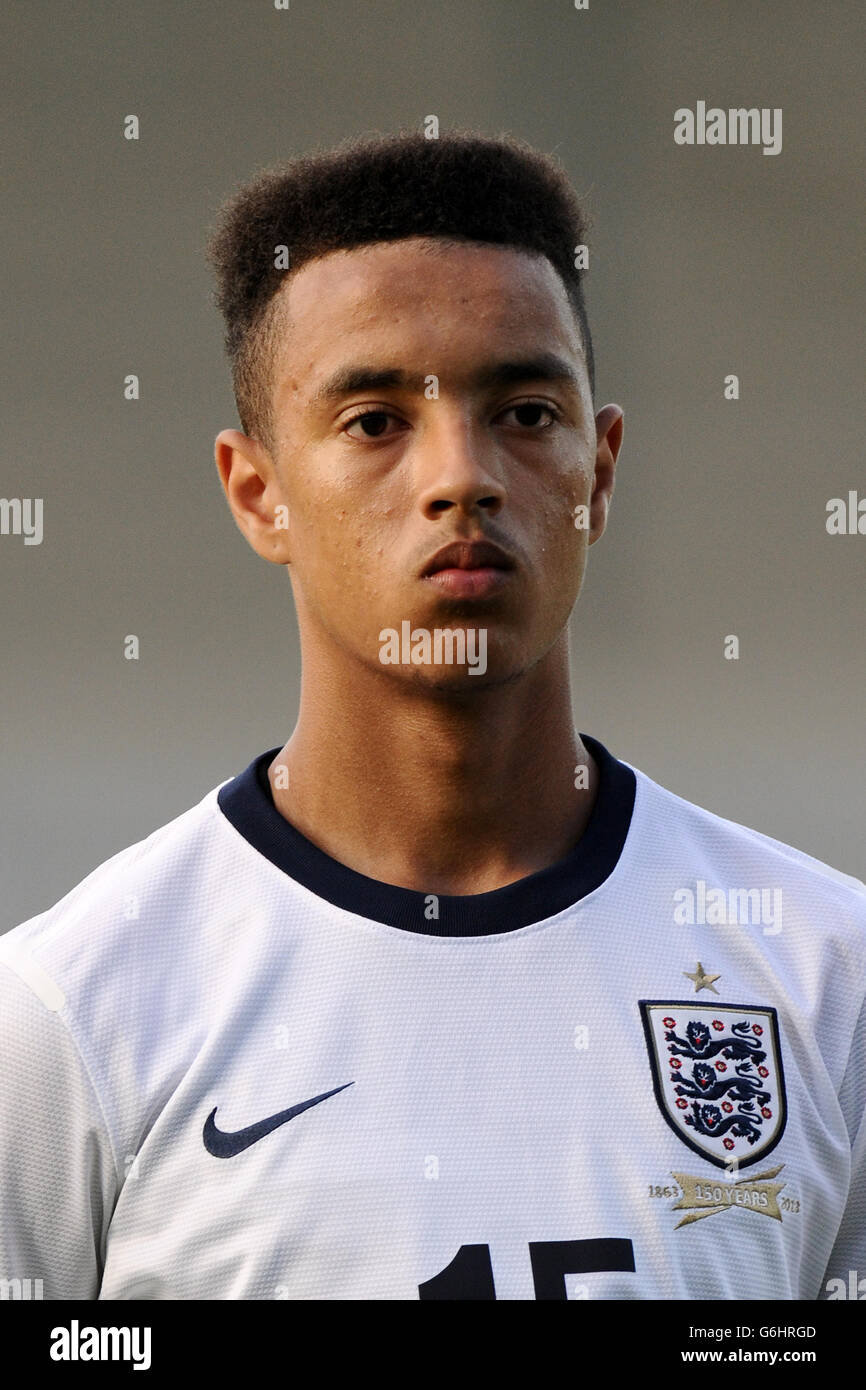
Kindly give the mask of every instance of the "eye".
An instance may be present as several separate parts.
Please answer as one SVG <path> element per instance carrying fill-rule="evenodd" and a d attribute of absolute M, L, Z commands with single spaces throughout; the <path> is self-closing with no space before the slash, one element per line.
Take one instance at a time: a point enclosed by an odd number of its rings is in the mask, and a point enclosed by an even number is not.
<path fill-rule="evenodd" d="M 517 421 L 518 425 L 524 428 L 536 429 L 540 424 L 543 428 L 548 428 L 558 420 L 558 413 L 552 406 L 545 402 L 539 401 L 524 401 L 509 407 L 502 412 L 503 416 L 513 412 L 520 416 Z M 541 412 L 550 417 L 546 423 L 538 417 Z"/>
<path fill-rule="evenodd" d="M 357 440 L 365 437 L 370 439 L 379 438 L 384 435 L 389 420 L 393 421 L 398 418 L 386 411 L 366 409 L 358 412 L 347 421 L 343 428 L 350 438 Z M 360 426 L 362 433 L 349 434 L 350 429 L 356 425 Z"/>

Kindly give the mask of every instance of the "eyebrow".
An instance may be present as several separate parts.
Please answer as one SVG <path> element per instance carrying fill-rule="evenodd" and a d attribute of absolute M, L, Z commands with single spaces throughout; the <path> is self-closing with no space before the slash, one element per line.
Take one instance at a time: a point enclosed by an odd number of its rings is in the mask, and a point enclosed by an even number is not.
<path fill-rule="evenodd" d="M 477 370 L 471 377 L 471 385 L 478 390 L 528 380 L 537 380 L 563 384 L 579 390 L 579 379 L 575 370 L 566 360 L 551 352 L 544 352 L 530 357 L 489 362 Z M 427 378 L 426 374 L 409 373 L 399 368 L 378 367 L 359 365 L 340 368 L 317 389 L 312 400 L 314 407 L 334 402 L 346 395 L 360 391 L 380 389 L 406 389 L 420 392 L 425 389 Z"/>

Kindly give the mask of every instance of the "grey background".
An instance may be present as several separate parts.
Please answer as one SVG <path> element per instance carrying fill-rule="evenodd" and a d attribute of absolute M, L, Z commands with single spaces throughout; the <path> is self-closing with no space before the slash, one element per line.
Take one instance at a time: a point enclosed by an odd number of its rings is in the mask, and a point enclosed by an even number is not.
<path fill-rule="evenodd" d="M 297 635 L 287 578 L 247 549 L 223 501 L 212 458 L 213 436 L 236 419 L 202 244 L 221 199 L 262 165 L 357 134 L 420 126 L 426 115 L 491 134 L 508 130 L 561 158 L 594 217 L 588 308 L 598 357 L 597 406 L 614 399 L 625 408 L 625 435 L 609 532 L 593 550 L 574 621 L 576 725 L 685 798 L 803 849 L 860 878 L 864 872 L 863 610 L 866 538 L 826 535 L 826 500 L 865 486 L 862 441 L 862 7 L 857 3 L 594 0 L 584 14 L 566 0 L 437 0 L 433 3 L 296 0 L 282 13 L 267 0 L 102 0 L 56 5 L 7 2 L 3 12 L 3 412 L 0 496 L 44 497 L 43 545 L 0 536 L 2 675 L 2 929 L 46 908 L 103 860 L 172 818 L 292 731 L 298 690 Z M 783 107 L 783 152 L 766 158 L 759 147 L 679 147 L 673 143 L 674 109 L 707 105 Z M 725 373 L 740 374 L 741 401 L 722 399 Z M 123 377 L 140 374 L 141 401 L 123 401 Z M 123 660 L 124 634 L 140 635 L 141 661 Z M 725 634 L 740 635 L 741 660 L 723 660 Z M 139 142 L 121 138 L 128 112 L 141 118 Z"/>

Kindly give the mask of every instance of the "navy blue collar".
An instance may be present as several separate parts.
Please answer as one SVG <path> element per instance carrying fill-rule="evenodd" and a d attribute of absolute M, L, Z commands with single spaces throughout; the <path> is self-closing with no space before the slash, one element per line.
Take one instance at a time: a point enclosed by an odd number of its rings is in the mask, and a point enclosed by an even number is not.
<path fill-rule="evenodd" d="M 579 735 L 600 769 L 600 782 L 592 814 L 583 835 L 570 852 L 557 863 L 496 890 L 475 895 L 438 897 L 438 918 L 427 917 L 429 895 L 369 878 L 332 858 L 300 833 L 275 807 L 266 771 L 280 750 L 279 746 L 260 755 L 240 774 L 220 788 L 217 799 L 221 811 L 245 839 L 274 865 L 319 897 L 351 913 L 404 930 L 430 935 L 459 937 L 502 933 L 546 920 L 588 895 L 608 878 L 618 862 L 627 836 L 634 805 L 636 779 L 633 770 L 613 757 L 598 741 L 583 733 Z"/>

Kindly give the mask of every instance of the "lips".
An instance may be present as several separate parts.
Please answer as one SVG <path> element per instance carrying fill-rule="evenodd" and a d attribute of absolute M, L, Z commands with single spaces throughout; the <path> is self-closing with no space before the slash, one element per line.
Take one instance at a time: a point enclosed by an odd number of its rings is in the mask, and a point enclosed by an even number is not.
<path fill-rule="evenodd" d="M 421 577 L 429 577 L 444 570 L 472 571 L 481 569 L 503 571 L 513 570 L 515 566 L 511 557 L 503 549 L 488 541 L 461 541 L 448 544 L 433 555 L 421 572 Z"/>

